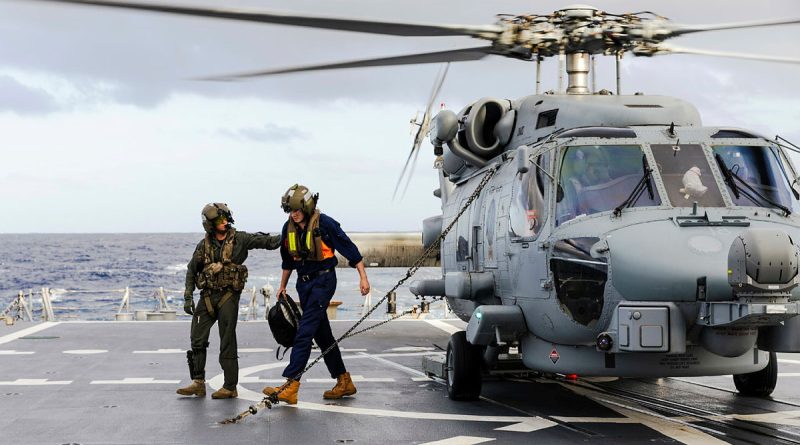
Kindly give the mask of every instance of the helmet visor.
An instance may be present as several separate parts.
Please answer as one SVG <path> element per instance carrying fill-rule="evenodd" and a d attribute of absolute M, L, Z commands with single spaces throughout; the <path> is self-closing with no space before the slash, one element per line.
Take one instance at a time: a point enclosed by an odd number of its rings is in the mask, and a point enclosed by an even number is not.
<path fill-rule="evenodd" d="M 224 215 L 221 214 L 212 220 L 215 225 L 219 225 L 228 222 L 228 218 Z"/>

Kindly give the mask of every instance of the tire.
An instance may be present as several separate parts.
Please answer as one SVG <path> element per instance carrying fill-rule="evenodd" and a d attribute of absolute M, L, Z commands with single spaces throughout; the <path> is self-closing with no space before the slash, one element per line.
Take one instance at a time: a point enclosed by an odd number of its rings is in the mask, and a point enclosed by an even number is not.
<path fill-rule="evenodd" d="M 772 393 L 776 385 L 778 369 L 777 356 L 775 352 L 769 352 L 769 362 L 765 368 L 757 372 L 734 375 L 733 377 L 734 383 L 738 391 L 741 395 L 757 397 L 767 397 Z"/>
<path fill-rule="evenodd" d="M 452 335 L 448 344 L 446 359 L 446 380 L 448 395 L 451 400 L 460 401 L 471 401 L 478 400 L 480 396 L 482 383 L 482 363 L 481 348 L 468 343 L 465 331 L 459 331 Z"/>

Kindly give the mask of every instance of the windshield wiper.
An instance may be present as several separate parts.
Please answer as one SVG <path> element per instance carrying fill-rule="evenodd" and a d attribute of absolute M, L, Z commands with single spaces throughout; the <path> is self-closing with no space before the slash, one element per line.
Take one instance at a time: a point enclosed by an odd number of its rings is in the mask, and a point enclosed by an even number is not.
<path fill-rule="evenodd" d="M 788 216 L 792 213 L 787 207 L 772 200 L 763 195 L 759 192 L 730 169 L 727 166 L 719 154 L 715 154 L 715 158 L 722 171 L 727 184 L 731 189 L 738 200 L 742 195 L 755 204 L 760 206 L 766 203 L 783 211 L 786 214 L 783 216 Z M 741 189 L 737 186 L 735 181 L 737 181 L 746 189 Z M 760 198 L 760 201 L 753 196 Z"/>
<path fill-rule="evenodd" d="M 613 214 L 614 216 L 619 217 L 623 209 L 631 207 L 637 202 L 645 190 L 647 190 L 650 198 L 652 201 L 654 198 L 654 194 L 651 181 L 650 182 L 652 170 L 649 167 L 645 157 L 643 154 L 642 163 L 644 173 L 642 177 L 625 200 L 618 206 L 614 209 Z"/>

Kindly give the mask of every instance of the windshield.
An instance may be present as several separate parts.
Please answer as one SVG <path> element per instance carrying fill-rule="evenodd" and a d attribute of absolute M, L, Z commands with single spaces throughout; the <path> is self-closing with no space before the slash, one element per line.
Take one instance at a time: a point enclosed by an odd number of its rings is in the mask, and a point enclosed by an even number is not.
<path fill-rule="evenodd" d="M 643 193 L 634 200 L 629 198 L 646 174 L 646 165 L 644 154 L 638 145 L 586 145 L 569 147 L 564 150 L 559 171 L 556 212 L 556 225 L 583 215 L 588 215 L 614 209 L 629 200 L 628 207 L 652 206 L 660 205 L 661 201 L 651 184 L 649 176 L 643 180 L 652 186 L 647 188 L 653 191 L 652 198 L 649 192 Z"/>
<path fill-rule="evenodd" d="M 729 189 L 734 205 L 742 206 L 774 207 L 774 203 L 795 211 L 799 210 L 798 202 L 792 194 L 783 165 L 779 161 L 780 157 L 776 147 L 727 145 L 711 147 L 714 155 L 718 155 L 723 164 L 732 174 L 737 188 L 736 193 Z"/>
<path fill-rule="evenodd" d="M 658 170 L 666 187 L 669 200 L 674 207 L 691 207 L 695 201 L 702 207 L 724 207 L 725 205 L 720 191 L 701 146 L 694 144 L 683 144 L 679 145 L 665 144 L 659 144 L 651 146 Z"/>

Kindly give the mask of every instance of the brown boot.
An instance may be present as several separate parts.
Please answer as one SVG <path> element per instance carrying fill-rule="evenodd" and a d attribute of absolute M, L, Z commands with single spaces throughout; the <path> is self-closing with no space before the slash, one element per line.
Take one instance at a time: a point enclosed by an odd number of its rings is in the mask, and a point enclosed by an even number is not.
<path fill-rule="evenodd" d="M 337 377 L 337 384 L 330 390 L 324 392 L 323 397 L 325 399 L 339 399 L 345 396 L 350 396 L 356 394 L 357 391 L 353 383 L 349 372 L 345 372 Z"/>
<path fill-rule="evenodd" d="M 287 381 L 282 385 L 278 387 L 265 387 L 262 391 L 265 395 L 269 396 L 275 393 L 280 392 L 278 395 L 278 400 L 291 405 L 297 405 L 300 382 L 292 379 L 287 379 Z"/>
<path fill-rule="evenodd" d="M 199 397 L 205 397 L 206 393 L 205 380 L 201 379 L 194 379 L 192 383 L 185 387 L 177 389 L 176 393 L 180 395 L 189 396 L 195 395 Z"/>
<path fill-rule="evenodd" d="M 235 390 L 229 390 L 223 387 L 222 387 L 213 393 L 212 394 L 212 399 L 220 399 L 237 398 L 239 393 Z"/>

